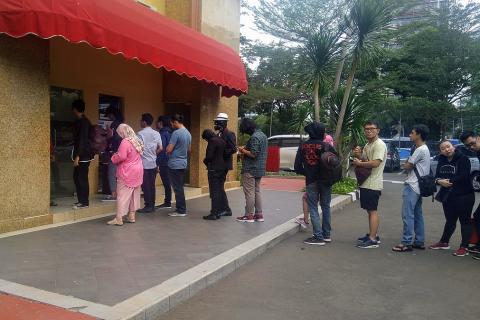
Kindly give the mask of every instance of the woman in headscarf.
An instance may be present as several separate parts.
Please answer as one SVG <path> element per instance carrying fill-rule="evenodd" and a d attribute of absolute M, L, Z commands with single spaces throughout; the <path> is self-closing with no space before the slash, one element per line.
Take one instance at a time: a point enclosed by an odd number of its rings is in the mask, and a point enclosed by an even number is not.
<path fill-rule="evenodd" d="M 143 150 L 143 145 L 131 127 L 125 124 L 120 124 L 117 129 L 119 136 L 123 139 L 117 152 L 113 154 L 111 159 L 113 163 L 117 165 L 117 169 L 116 173 L 117 179 L 117 210 L 116 217 L 107 223 L 110 225 L 123 225 L 123 218 L 128 212 L 127 222 L 131 223 L 135 223 L 135 211 L 140 208 L 140 201 L 141 185 L 143 181 L 143 167 L 141 157 Z"/>

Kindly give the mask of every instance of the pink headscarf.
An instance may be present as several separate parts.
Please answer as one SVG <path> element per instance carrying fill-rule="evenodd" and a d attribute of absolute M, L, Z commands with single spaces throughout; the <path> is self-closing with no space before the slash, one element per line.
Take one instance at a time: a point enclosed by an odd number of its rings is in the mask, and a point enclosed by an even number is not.
<path fill-rule="evenodd" d="M 120 137 L 129 141 L 130 141 L 135 148 L 139 153 L 143 153 L 144 146 L 142 141 L 138 138 L 134 131 L 129 125 L 123 123 L 118 126 L 117 130 L 116 130 Z"/>
<path fill-rule="evenodd" d="M 334 141 L 332 137 L 333 136 L 331 136 L 327 134 L 324 139 L 323 142 L 330 144 L 332 146 L 334 146 Z"/>

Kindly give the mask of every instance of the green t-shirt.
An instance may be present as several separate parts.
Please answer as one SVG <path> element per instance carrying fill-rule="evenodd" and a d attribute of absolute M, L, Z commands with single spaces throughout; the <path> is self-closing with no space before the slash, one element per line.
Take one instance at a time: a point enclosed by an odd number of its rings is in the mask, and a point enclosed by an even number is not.
<path fill-rule="evenodd" d="M 381 164 L 377 168 L 373 168 L 371 174 L 367 179 L 360 187 L 362 188 L 374 190 L 383 190 L 383 173 L 386 161 L 387 153 L 387 148 L 384 142 L 378 137 L 373 143 L 367 143 L 363 150 L 363 158 L 369 161 L 376 160 L 380 160 Z"/>

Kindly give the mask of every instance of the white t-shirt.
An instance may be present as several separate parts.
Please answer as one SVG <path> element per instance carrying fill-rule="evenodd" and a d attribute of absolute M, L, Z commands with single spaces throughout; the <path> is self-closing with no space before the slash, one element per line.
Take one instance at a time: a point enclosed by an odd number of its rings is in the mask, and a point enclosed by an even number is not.
<path fill-rule="evenodd" d="M 420 176 L 424 176 L 430 174 L 430 153 L 427 145 L 422 145 L 415 150 L 412 156 L 409 157 L 407 161 L 408 162 L 416 166 L 418 172 Z M 418 183 L 418 179 L 413 169 L 408 172 L 408 174 L 405 182 L 411 186 L 415 193 L 420 194 L 419 184 Z"/>

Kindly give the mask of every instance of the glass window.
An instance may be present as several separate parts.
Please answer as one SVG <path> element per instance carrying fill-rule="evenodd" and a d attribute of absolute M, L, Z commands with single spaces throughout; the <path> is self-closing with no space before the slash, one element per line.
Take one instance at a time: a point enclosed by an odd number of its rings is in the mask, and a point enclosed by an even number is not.
<path fill-rule="evenodd" d="M 297 147 L 300 145 L 301 141 L 301 139 L 299 138 L 286 138 L 282 139 L 281 147 Z"/>
<path fill-rule="evenodd" d="M 272 139 L 269 139 L 268 141 L 268 145 L 271 146 L 279 146 L 280 144 L 280 139 L 276 138 Z"/>

